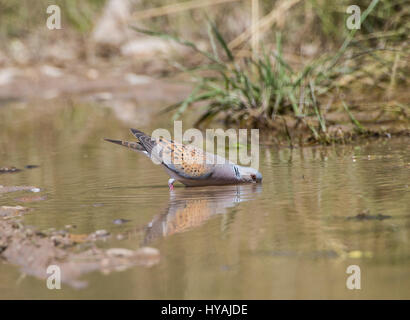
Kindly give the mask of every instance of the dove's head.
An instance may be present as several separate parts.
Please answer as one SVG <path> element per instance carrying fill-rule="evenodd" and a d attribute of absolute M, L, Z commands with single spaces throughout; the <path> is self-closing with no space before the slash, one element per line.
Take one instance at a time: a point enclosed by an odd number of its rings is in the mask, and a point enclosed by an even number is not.
<path fill-rule="evenodd" d="M 262 180 L 262 174 L 258 171 L 255 169 L 251 167 L 247 167 L 239 166 L 240 165 L 236 166 L 235 172 L 237 170 L 239 174 L 236 173 L 239 180 L 246 183 L 260 183 Z"/>

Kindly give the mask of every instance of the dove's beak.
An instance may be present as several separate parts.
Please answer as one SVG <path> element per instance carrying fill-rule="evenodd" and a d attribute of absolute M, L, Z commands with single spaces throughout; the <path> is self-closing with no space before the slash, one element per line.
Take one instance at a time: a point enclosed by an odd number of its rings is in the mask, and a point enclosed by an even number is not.
<path fill-rule="evenodd" d="M 251 178 L 253 183 L 260 183 L 262 181 L 262 177 L 261 173 L 257 172 L 255 173 L 250 174 L 250 178 Z"/>

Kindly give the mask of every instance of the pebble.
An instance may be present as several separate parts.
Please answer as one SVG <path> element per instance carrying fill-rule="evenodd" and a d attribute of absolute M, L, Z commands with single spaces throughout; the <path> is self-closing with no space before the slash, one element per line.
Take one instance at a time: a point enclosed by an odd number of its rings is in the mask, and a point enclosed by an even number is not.
<path fill-rule="evenodd" d="M 119 225 L 126 223 L 131 221 L 132 220 L 123 219 L 119 218 L 121 219 L 117 219 L 113 220 L 113 223 Z"/>
<path fill-rule="evenodd" d="M 29 202 L 42 201 L 47 199 L 47 197 L 45 196 L 26 196 L 28 197 L 23 197 L 15 198 L 16 201 L 25 202 Z"/>
<path fill-rule="evenodd" d="M 40 166 L 36 165 L 26 165 L 25 168 L 28 169 L 32 169 L 37 168 Z"/>
<path fill-rule="evenodd" d="M 13 173 L 21 171 L 22 170 L 15 167 L 3 167 L 1 168 L 0 169 L 0 173 Z"/>
<path fill-rule="evenodd" d="M 160 253 L 158 249 L 150 247 L 143 247 L 137 250 L 138 253 L 145 256 L 159 256 Z"/>
<path fill-rule="evenodd" d="M 107 255 L 111 256 L 115 256 L 130 257 L 134 255 L 134 252 L 131 250 L 123 248 L 111 248 L 106 251 Z"/>
<path fill-rule="evenodd" d="M 97 236 L 101 236 L 100 237 L 109 235 L 109 232 L 103 229 L 95 231 L 95 235 Z"/>

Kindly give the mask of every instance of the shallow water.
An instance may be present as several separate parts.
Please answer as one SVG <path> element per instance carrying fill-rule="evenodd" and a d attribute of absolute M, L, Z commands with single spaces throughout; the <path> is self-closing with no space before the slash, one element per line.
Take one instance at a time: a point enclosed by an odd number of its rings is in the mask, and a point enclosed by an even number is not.
<path fill-rule="evenodd" d="M 27 203 L 18 202 L 17 198 L 27 196 L 28 192 L 13 192 L 0 195 L 0 205 L 22 205 L 36 209 L 24 217 L 24 223 L 41 229 L 62 228 L 68 224 L 77 226 L 72 232 L 82 234 L 104 229 L 114 235 L 125 234 L 125 240 L 110 239 L 98 245 L 105 247 L 122 247 L 134 249 L 146 245 L 160 249 L 161 263 L 151 268 L 138 267 L 106 275 L 96 271 L 83 277 L 89 285 L 80 291 L 63 284 L 62 290 L 47 290 L 45 281 L 20 274 L 18 267 L 5 263 L 0 263 L 0 298 L 200 298 L 248 298 L 253 299 L 292 298 L 410 298 L 410 150 L 408 138 L 377 140 L 356 145 L 292 149 L 260 146 L 260 170 L 264 177 L 262 185 L 188 188 L 178 185 L 172 193 L 168 190 L 166 173 L 143 156 L 103 141 L 104 137 L 129 139 L 128 126 L 117 120 L 109 110 L 96 106 L 67 103 L 57 107 L 40 105 L 27 107 L 13 106 L 0 108 L 0 167 L 13 166 L 24 170 L 19 173 L 0 174 L 0 185 L 31 185 L 41 188 L 40 196 L 46 196 L 46 200 Z M 361 269 L 361 290 L 346 289 L 348 265 L 358 265 Z M 169 119 L 161 118 L 138 128 L 150 133 L 154 128 L 165 125 Z M 366 211 L 373 216 L 381 213 L 386 219 L 362 220 L 348 219 Z M 131 220 L 119 225 L 112 223 L 116 219 Z M 33 169 L 23 169 L 27 165 L 40 165 Z"/>

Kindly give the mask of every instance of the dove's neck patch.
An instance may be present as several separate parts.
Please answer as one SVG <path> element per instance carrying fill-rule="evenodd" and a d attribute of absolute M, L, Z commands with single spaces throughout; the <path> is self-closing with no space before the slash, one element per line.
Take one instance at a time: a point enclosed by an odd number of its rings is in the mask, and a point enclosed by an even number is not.
<path fill-rule="evenodd" d="M 239 179 L 240 178 L 240 174 L 239 170 L 237 166 L 232 167 L 234 168 L 235 176 Z"/>

